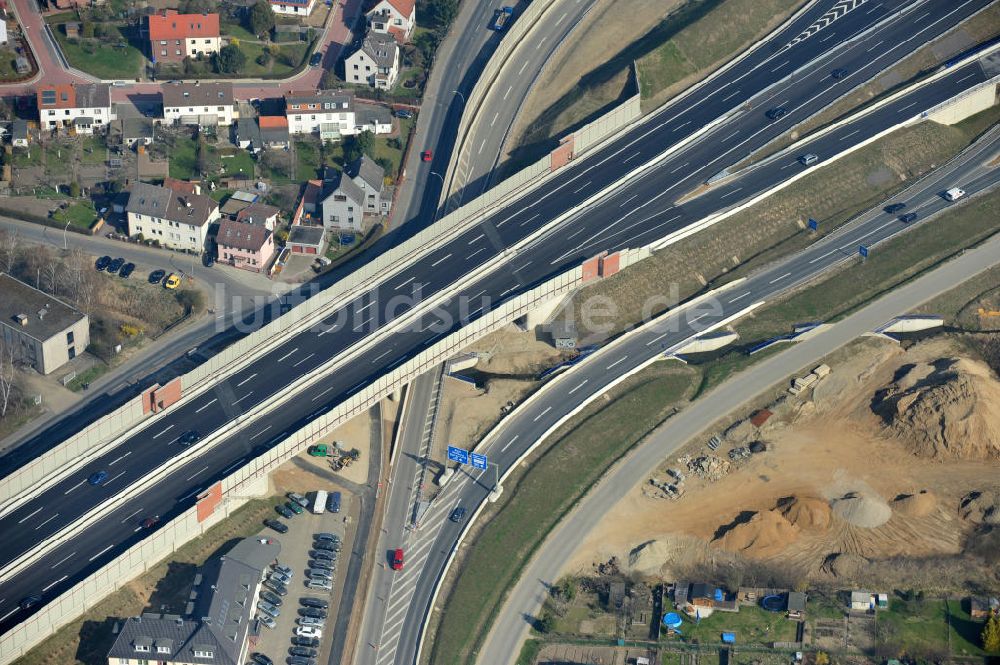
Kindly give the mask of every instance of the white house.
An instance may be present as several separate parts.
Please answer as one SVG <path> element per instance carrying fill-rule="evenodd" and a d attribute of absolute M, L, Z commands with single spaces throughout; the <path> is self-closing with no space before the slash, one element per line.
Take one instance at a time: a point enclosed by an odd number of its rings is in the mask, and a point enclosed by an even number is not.
<path fill-rule="evenodd" d="M 309 16 L 315 6 L 315 0 L 271 0 L 270 4 L 273 12 L 278 14 L 294 16 Z"/>
<path fill-rule="evenodd" d="M 43 129 L 53 129 L 59 126 L 74 125 L 79 133 L 92 133 L 94 127 L 107 126 L 114 117 L 110 99 L 110 85 L 101 83 L 95 84 L 73 84 L 43 85 L 36 90 L 36 99 L 39 112 L 39 126 Z"/>
<path fill-rule="evenodd" d="M 149 15 L 147 21 L 147 30 L 149 42 L 150 56 L 153 62 L 180 62 L 187 57 L 195 58 L 199 55 L 207 55 L 218 52 L 222 46 L 220 32 L 220 19 L 218 13 L 204 14 L 181 14 L 173 10 L 164 10 L 160 13 Z"/>
<path fill-rule="evenodd" d="M 285 96 L 285 107 L 289 134 L 308 134 L 319 133 L 321 140 L 339 140 L 342 136 L 355 134 L 354 96 L 351 92 L 317 90 L 312 92 L 292 93 Z"/>
<path fill-rule="evenodd" d="M 380 0 L 366 15 L 372 30 L 378 33 L 388 34 L 392 36 L 400 43 L 408 42 L 416 25 L 415 0 Z"/>
<path fill-rule="evenodd" d="M 229 126 L 238 115 L 235 104 L 232 82 L 207 82 L 184 83 L 164 83 L 161 88 L 164 122 L 170 123 L 177 122 L 187 125 L 211 126 L 222 125 Z"/>
<path fill-rule="evenodd" d="M 8 42 L 7 26 L 5 20 L 0 20 L 0 45 L 6 45 Z"/>
<path fill-rule="evenodd" d="M 203 251 L 210 223 L 221 219 L 218 204 L 209 196 L 176 191 L 169 188 L 138 182 L 132 188 L 126 210 L 129 236 L 142 235 L 145 239 L 156 240 L 161 244 L 176 249 L 193 251 L 199 253 Z"/>
<path fill-rule="evenodd" d="M 395 39 L 389 35 L 373 31 L 369 31 L 359 49 L 345 59 L 345 71 L 347 82 L 357 84 L 367 84 L 375 88 L 388 90 L 393 87 L 399 74 L 400 58 L 400 49 Z"/>

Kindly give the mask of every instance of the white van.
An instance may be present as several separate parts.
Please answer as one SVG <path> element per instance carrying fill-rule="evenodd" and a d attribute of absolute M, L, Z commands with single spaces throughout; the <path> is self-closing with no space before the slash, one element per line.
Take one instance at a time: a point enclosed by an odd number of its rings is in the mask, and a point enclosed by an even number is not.
<path fill-rule="evenodd" d="M 326 512 L 327 492 L 322 490 L 318 490 L 315 495 L 312 510 L 313 514 L 322 514 Z"/>
<path fill-rule="evenodd" d="M 964 196 L 966 192 L 959 188 L 951 188 L 944 193 L 943 196 L 947 201 L 951 202 L 955 201 Z"/>

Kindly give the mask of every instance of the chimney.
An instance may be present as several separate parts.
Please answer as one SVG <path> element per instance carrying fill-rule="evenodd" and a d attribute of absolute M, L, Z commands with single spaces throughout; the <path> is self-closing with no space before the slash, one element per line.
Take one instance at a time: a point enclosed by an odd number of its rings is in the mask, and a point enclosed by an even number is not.
<path fill-rule="evenodd" d="M 37 312 L 39 320 L 44 320 L 45 315 L 47 314 L 48 310 L 45 306 Z"/>
<path fill-rule="evenodd" d="M 29 318 L 24 314 L 18 314 L 15 318 L 19 324 L 23 327 L 27 327 L 29 322 Z"/>

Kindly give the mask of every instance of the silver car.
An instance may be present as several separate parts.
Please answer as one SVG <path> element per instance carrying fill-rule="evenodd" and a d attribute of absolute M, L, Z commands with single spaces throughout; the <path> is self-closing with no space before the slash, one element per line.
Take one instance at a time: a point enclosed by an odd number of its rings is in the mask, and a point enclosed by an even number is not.
<path fill-rule="evenodd" d="M 292 577 L 291 575 L 287 575 L 279 571 L 275 571 L 270 574 L 269 579 L 273 580 L 282 584 L 286 585 L 291 581 Z"/>
<path fill-rule="evenodd" d="M 280 610 L 274 605 L 268 602 L 262 600 L 257 603 L 258 610 L 272 617 L 277 618 L 280 614 Z"/>
<path fill-rule="evenodd" d="M 313 578 L 307 584 L 307 588 L 315 590 L 324 590 L 328 591 L 332 590 L 332 585 L 331 581 Z"/>
<path fill-rule="evenodd" d="M 325 625 L 325 620 L 312 617 L 299 617 L 298 622 L 300 626 L 312 626 L 316 627 L 321 628 Z"/>
<path fill-rule="evenodd" d="M 259 613 L 257 617 L 258 621 L 270 629 L 276 628 L 276 623 L 273 617 L 263 613 Z"/>
<path fill-rule="evenodd" d="M 318 579 L 323 579 L 330 580 L 333 576 L 332 571 L 314 569 L 310 571 L 309 576 L 311 580 Z"/>

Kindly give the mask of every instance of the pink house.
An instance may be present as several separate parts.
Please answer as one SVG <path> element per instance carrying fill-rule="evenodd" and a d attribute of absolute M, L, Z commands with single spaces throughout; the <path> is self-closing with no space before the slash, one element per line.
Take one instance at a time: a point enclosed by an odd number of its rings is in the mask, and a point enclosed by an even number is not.
<path fill-rule="evenodd" d="M 243 223 L 224 219 L 220 224 L 216 239 L 217 247 L 217 261 L 240 268 L 257 272 L 264 271 L 274 255 L 275 250 L 272 232 L 263 225 Z"/>

